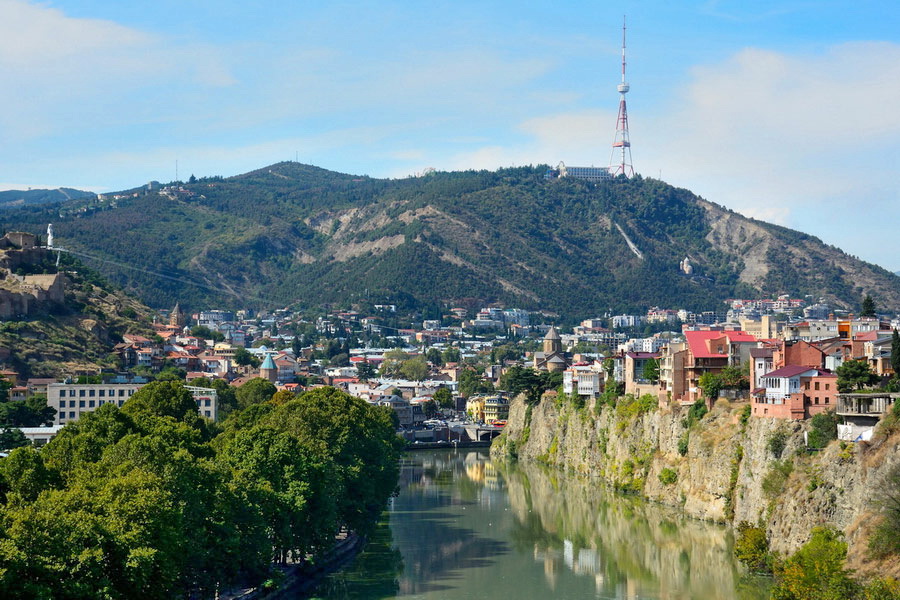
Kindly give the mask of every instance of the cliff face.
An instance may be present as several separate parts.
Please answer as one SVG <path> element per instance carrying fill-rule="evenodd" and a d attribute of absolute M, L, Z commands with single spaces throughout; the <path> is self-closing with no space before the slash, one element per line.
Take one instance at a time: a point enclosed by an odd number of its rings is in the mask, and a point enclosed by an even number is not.
<path fill-rule="evenodd" d="M 737 524 L 743 521 L 765 524 L 773 550 L 788 554 L 807 541 L 812 527 L 826 523 L 844 531 L 851 546 L 850 561 L 865 571 L 866 538 L 877 511 L 872 502 L 885 472 L 900 461 L 900 435 L 870 444 L 842 444 L 835 442 L 822 451 L 808 454 L 802 436 L 807 423 L 750 418 L 741 423 L 741 406 L 722 401 L 700 421 L 690 425 L 686 409 L 627 411 L 589 406 L 578 409 L 566 401 L 548 397 L 529 410 L 521 397 L 513 401 L 506 431 L 491 448 L 494 456 L 517 455 L 520 460 L 541 462 L 596 477 L 619 488 L 639 493 L 652 500 L 681 508 L 689 516 Z M 769 442 L 777 432 L 785 441 L 780 459 L 774 455 Z"/>

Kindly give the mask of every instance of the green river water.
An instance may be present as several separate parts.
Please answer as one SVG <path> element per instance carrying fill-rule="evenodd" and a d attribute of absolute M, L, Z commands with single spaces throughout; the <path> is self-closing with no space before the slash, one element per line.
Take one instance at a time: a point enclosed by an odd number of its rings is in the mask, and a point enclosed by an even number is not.
<path fill-rule="evenodd" d="M 341 571 L 326 578 L 312 597 L 334 599 L 357 598 L 487 598 L 524 600 L 548 598 L 758 600 L 768 597 L 769 580 L 747 575 L 733 557 L 731 531 L 726 527 L 687 518 L 676 510 L 610 491 L 595 481 L 532 464 L 492 463 L 486 450 L 408 451 L 402 463 L 399 495 L 393 499 L 364 551 Z"/>

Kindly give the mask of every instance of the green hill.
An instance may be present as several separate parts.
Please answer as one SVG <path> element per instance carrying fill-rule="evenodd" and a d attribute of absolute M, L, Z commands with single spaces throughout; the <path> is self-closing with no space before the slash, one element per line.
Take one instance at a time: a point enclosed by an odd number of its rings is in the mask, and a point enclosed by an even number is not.
<path fill-rule="evenodd" d="M 198 180 L 168 194 L 155 190 L 112 202 L 85 198 L 50 207 L 24 207 L 1 214 L 4 227 L 41 233 L 52 220 L 58 244 L 100 259 L 89 263 L 154 307 L 171 306 L 177 300 L 190 307 L 314 305 L 362 300 L 398 302 L 409 305 L 494 302 L 551 310 L 574 317 L 653 306 L 721 310 L 724 298 L 762 294 L 811 295 L 851 309 L 869 292 L 883 309 L 900 310 L 900 278 L 879 267 L 864 263 L 811 236 L 744 217 L 656 179 L 622 178 L 596 185 L 570 179 L 544 180 L 542 168 L 523 167 L 495 171 L 438 173 L 418 178 L 388 180 L 342 174 L 296 163 L 280 163 L 239 176 Z M 689 277 L 678 268 L 686 256 L 694 269 Z"/>
<path fill-rule="evenodd" d="M 26 205 L 49 204 L 56 204 L 70 200 L 78 199 L 88 197 L 93 197 L 94 193 L 68 188 L 60 188 L 56 189 L 39 189 L 23 191 L 17 190 L 0 191 L 0 209 L 8 209 Z"/>

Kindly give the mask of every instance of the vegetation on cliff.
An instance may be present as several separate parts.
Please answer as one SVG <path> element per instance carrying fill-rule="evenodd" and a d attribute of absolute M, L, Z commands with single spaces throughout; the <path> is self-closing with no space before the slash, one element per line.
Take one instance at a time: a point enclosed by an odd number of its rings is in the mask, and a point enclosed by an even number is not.
<path fill-rule="evenodd" d="M 231 583 L 258 584 L 268 577 L 273 561 L 298 560 L 329 547 L 339 527 L 368 528 L 397 484 L 399 446 L 390 409 L 374 407 L 333 388 L 321 388 L 296 398 L 271 400 L 234 413 L 221 430 L 199 417 L 192 397 L 179 383 L 159 382 L 143 387 L 120 409 L 110 403 L 64 428 L 44 449 L 18 448 L 0 462 L 0 595 L 10 599 L 53 598 L 168 599 L 174 597 L 212 598 Z"/>

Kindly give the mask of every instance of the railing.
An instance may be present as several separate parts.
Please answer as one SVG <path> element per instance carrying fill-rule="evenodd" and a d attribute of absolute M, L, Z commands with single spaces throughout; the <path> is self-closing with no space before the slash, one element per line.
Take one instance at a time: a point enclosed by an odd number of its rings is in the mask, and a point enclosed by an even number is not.
<path fill-rule="evenodd" d="M 893 405 L 900 394 L 890 393 L 885 393 L 881 394 L 839 394 L 836 412 L 840 415 L 854 415 L 879 416 L 890 410 Z"/>

